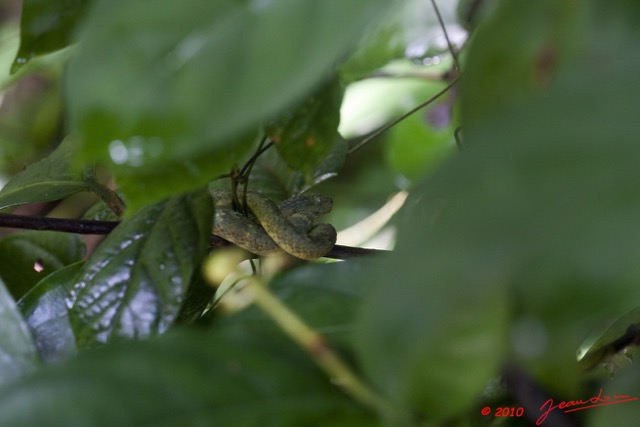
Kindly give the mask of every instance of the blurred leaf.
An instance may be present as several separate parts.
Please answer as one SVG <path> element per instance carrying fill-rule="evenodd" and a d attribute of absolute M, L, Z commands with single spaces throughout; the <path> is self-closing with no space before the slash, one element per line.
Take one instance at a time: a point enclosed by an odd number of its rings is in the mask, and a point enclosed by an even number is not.
<path fill-rule="evenodd" d="M 16 306 L 15 302 L 0 279 L 0 323 L 2 326 L 0 329 L 0 385 L 4 385 L 11 382 L 29 372 L 35 369 L 38 363 L 37 351 L 30 334 L 29 330 Z"/>
<path fill-rule="evenodd" d="M 85 248 L 84 240 L 80 236 L 75 234 L 45 231 L 24 231 L 7 236 L 0 240 L 0 275 L 15 298 L 20 298 L 43 278 L 54 271 L 80 260 L 84 256 Z"/>
<path fill-rule="evenodd" d="M 54 362 L 62 360 L 76 353 L 75 338 L 69 319 L 66 299 L 75 284 L 75 277 L 84 263 L 79 262 L 63 268 L 47 276 L 42 280 L 18 302 L 18 306 L 23 314 L 41 358 L 46 362 Z"/>
<path fill-rule="evenodd" d="M 618 376 L 611 380 L 598 385 L 603 387 L 601 397 L 610 396 L 610 400 L 623 401 L 625 396 L 637 399 L 631 401 L 618 403 L 614 405 L 608 405 L 585 410 L 585 414 L 586 422 L 583 424 L 588 427 L 607 427 L 612 425 L 623 426 L 630 426 L 635 425 L 640 416 L 640 405 L 638 400 L 640 396 L 638 385 L 640 382 L 640 368 L 636 363 L 629 369 L 627 369 Z M 576 396 L 576 399 L 585 399 L 599 395 L 599 389 L 594 389 L 591 395 L 581 396 Z"/>
<path fill-rule="evenodd" d="M 640 255 L 640 236 L 635 219 L 640 213 L 640 204 L 631 183 L 639 179 L 640 152 L 633 136 L 640 130 L 634 117 L 640 109 L 640 94 L 634 81 L 640 68 L 640 60 L 625 53 L 638 43 L 639 4 L 616 1 L 604 6 L 597 2 L 581 3 L 562 2 L 565 6 L 577 8 L 572 15 L 554 14 L 550 1 L 534 3 L 523 2 L 516 11 L 508 1 L 503 3 L 504 21 L 526 15 L 528 26 L 535 18 L 543 29 L 551 20 L 558 25 L 567 20 L 566 28 L 583 28 L 583 33 L 573 39 L 566 35 L 558 43 L 575 43 L 570 53 L 559 49 L 553 79 L 527 97 L 522 92 L 491 94 L 492 100 L 502 100 L 492 108 L 476 101 L 481 94 L 474 90 L 462 91 L 464 111 L 477 117 L 472 127 L 465 124 L 465 140 L 478 145 L 478 150 L 465 150 L 461 160 L 446 173 L 452 183 L 443 188 L 447 194 L 458 193 L 460 206 L 475 223 L 451 223 L 451 228 L 510 250 L 512 256 L 518 256 L 521 269 L 513 279 L 518 314 L 511 329 L 512 344 L 516 358 L 549 389 L 559 393 L 575 394 L 581 378 L 574 352 L 587 332 L 601 319 L 614 311 L 623 312 L 637 306 L 639 301 L 637 260 Z M 465 83 L 497 77 L 508 82 L 514 70 L 491 70 L 483 67 L 493 45 L 504 45 L 504 40 L 482 39 L 479 32 L 474 44 L 485 56 L 481 57 L 470 51 Z M 500 31 L 502 21 L 484 31 Z M 442 212 L 443 217 L 451 218 L 451 212 Z M 591 67 L 596 58 L 600 66 Z M 539 13 L 542 6 L 549 14 Z M 513 39 L 522 36 L 515 31 Z M 445 197 L 445 192 L 432 198 Z M 527 32 L 526 26 L 517 30 Z"/>
<path fill-rule="evenodd" d="M 341 110 L 340 133 L 346 138 L 352 138 L 365 135 L 375 130 L 394 119 L 400 116 L 443 89 L 443 82 L 430 80 L 442 74 L 445 70 L 441 66 L 419 67 L 421 68 L 408 67 L 403 63 L 399 68 L 398 74 L 415 74 L 416 77 L 372 78 L 350 84 L 347 88 Z M 429 78 L 420 77 L 418 69 L 422 70 Z"/>
<path fill-rule="evenodd" d="M 229 141 L 228 145 L 220 147 L 210 151 L 203 151 L 199 156 L 189 160 L 168 160 L 161 165 L 156 164 L 131 167 L 124 165 L 118 165 L 113 168 L 117 181 L 127 201 L 127 215 L 131 216 L 147 205 L 158 200 L 203 186 L 223 174 L 228 173 L 233 165 L 243 158 L 256 141 L 255 135 L 251 133 L 233 141 Z M 117 142 L 112 147 L 125 147 Z"/>
<path fill-rule="evenodd" d="M 336 63 L 368 28 L 397 2 L 362 0 L 349 1 L 279 0 L 264 2 L 209 1 L 187 0 L 178 8 L 170 0 L 144 0 L 138 1 L 112 0 L 99 2 L 92 11 L 80 36 L 80 51 L 69 66 L 67 90 L 72 125 L 82 137 L 81 157 L 85 162 L 97 160 L 134 168 L 144 165 L 158 168 L 168 162 L 192 162 L 208 153 L 221 152 L 227 155 L 232 150 L 228 142 L 240 134 L 256 128 L 265 120 L 300 102 L 309 91 L 329 75 Z M 209 167 L 214 171 L 227 170 L 231 163 L 217 162 Z"/>
<path fill-rule="evenodd" d="M 32 58 L 64 48 L 71 43 L 71 36 L 76 25 L 84 15 L 91 0 L 24 0 L 22 5 L 21 26 L 21 36 L 20 47 L 11 69 L 12 73 L 16 72 L 19 68 Z"/>
<path fill-rule="evenodd" d="M 266 133 L 273 139 L 280 154 L 289 167 L 295 170 L 302 171 L 306 176 L 319 162 L 327 153 L 340 137 L 337 130 L 340 119 L 340 105 L 342 100 L 343 90 L 339 80 L 335 79 L 317 89 L 314 95 L 292 110 L 269 122 Z"/>
<path fill-rule="evenodd" d="M 16 205 L 35 202 L 57 200 L 77 192 L 90 190 L 92 184 L 88 181 L 83 179 L 83 173 L 71 170 L 71 161 L 78 144 L 71 138 L 67 138 L 47 157 L 29 166 L 23 171 L 14 176 L 0 191 L 0 209 Z"/>
<path fill-rule="evenodd" d="M 95 342 L 105 343 L 115 338 L 142 338 L 163 332 L 170 326 L 177 316 L 188 285 L 196 268 L 207 250 L 213 215 L 211 198 L 206 190 L 175 197 L 148 207 L 130 219 L 123 222 L 105 239 L 79 272 L 70 301 L 70 317 L 79 345 L 88 346 Z"/>
<path fill-rule="evenodd" d="M 466 248 L 458 237 L 449 236 L 450 241 L 430 227 L 432 215 L 424 215 L 424 209 L 433 207 L 433 200 L 423 194 L 413 198 L 412 214 L 402 225 L 397 247 L 389 257 L 379 260 L 378 266 L 353 279 L 372 285 L 373 290 L 365 299 L 357 330 L 357 349 L 365 371 L 378 387 L 379 391 L 387 395 L 397 407 L 406 411 L 417 411 L 429 419 L 443 419 L 469 407 L 494 375 L 503 359 L 506 341 L 506 324 L 508 312 L 505 269 L 497 268 L 501 260 L 500 253 L 487 246 L 482 254 L 473 254 L 474 247 Z"/>
<path fill-rule="evenodd" d="M 469 112 L 476 115 L 465 133 L 468 148 L 416 191 L 400 231 L 397 250 L 377 271 L 361 278 L 375 283 L 375 291 L 365 306 L 361 320 L 360 356 L 368 373 L 396 402 L 436 419 L 468 407 L 506 355 L 505 336 L 509 331 L 511 356 L 552 393 L 574 395 L 582 379 L 574 355 L 580 340 L 596 320 L 612 309 L 640 301 L 638 262 L 640 255 L 640 203 L 634 183 L 640 181 L 640 152 L 635 136 L 640 130 L 634 117 L 640 109 L 640 94 L 636 82 L 640 61 L 626 52 L 638 43 L 638 8 L 628 17 L 628 28 L 610 18 L 622 11 L 606 12 L 612 3 L 592 11 L 580 48 L 557 60 L 564 64 L 542 93 L 497 94 L 500 107 L 477 103 L 477 90 L 461 92 Z M 536 19 L 543 28 L 551 16 L 573 28 L 574 16 L 537 14 L 544 2 L 502 2 L 506 9 L 519 4 L 513 23 L 526 16 L 527 27 Z M 489 71 L 471 60 L 476 52 L 470 52 L 465 82 L 478 81 Z M 492 44 L 505 45 L 504 34 L 491 40 L 476 39 L 474 47 L 485 52 L 482 62 L 491 57 Z M 491 78 L 508 81 L 514 71 L 498 69 Z M 590 67 L 595 56 L 601 59 L 600 67 Z M 565 5 L 580 7 L 581 3 L 561 2 Z M 513 311 L 513 321 L 508 324 L 508 313 Z"/>
<path fill-rule="evenodd" d="M 276 276 L 269 286 L 271 291 L 285 304 L 302 318 L 306 323 L 333 343 L 350 347 L 353 337 L 353 333 L 356 310 L 360 305 L 368 285 L 353 279 L 366 270 L 368 264 L 353 259 L 348 262 L 341 262 L 326 264 L 310 264 L 302 265 Z M 265 323 L 277 330 L 277 325 L 271 323 L 263 312 L 256 307 L 250 307 L 234 317 L 232 321 L 236 318 L 253 321 L 261 324 Z"/>
<path fill-rule="evenodd" d="M 465 128 L 473 127 L 475 123 L 496 113 L 508 110 L 514 103 L 525 102 L 530 96 L 544 92 L 560 70 L 570 61 L 579 44 L 583 43 L 585 24 L 585 14 L 591 7 L 591 2 L 579 2 L 547 0 L 538 1 L 531 4 L 525 0 L 499 2 L 492 16 L 476 29 L 470 43 L 467 68 L 471 71 L 462 81 L 462 87 L 466 95 L 462 104 Z"/>
<path fill-rule="evenodd" d="M 265 334 L 242 324 L 212 333 L 173 333 L 156 339 L 105 348 L 83 354 L 72 362 L 46 368 L 36 374 L 0 391 L 0 425 L 28 427 L 33 426 L 63 427 L 106 426 L 218 426 L 241 427 L 252 426 L 273 427 L 375 425 L 375 420 L 361 408 L 354 404 L 313 365 L 308 357 L 281 335 Z"/>
<path fill-rule="evenodd" d="M 413 181 L 423 178 L 444 160 L 452 151 L 453 129 L 449 126 L 443 129 L 436 129 L 426 122 L 425 114 L 416 113 L 392 128 L 390 132 L 390 140 L 386 146 L 387 150 L 387 158 L 392 168 L 407 178 Z"/>

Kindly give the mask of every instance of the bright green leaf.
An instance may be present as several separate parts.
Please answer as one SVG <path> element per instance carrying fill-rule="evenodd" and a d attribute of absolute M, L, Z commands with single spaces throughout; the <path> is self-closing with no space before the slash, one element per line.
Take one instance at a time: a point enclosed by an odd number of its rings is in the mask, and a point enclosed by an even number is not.
<path fill-rule="evenodd" d="M 0 240 L 0 275 L 13 295 L 17 298 L 21 297 L 43 278 L 54 271 L 80 260 L 84 256 L 85 248 L 84 240 L 80 236 L 75 234 L 45 231 L 26 231 L 12 234 Z"/>
<path fill-rule="evenodd" d="M 132 218 L 123 222 L 105 239 L 79 272 L 70 302 L 70 316 L 78 342 L 83 347 L 95 342 L 105 343 L 115 338 L 141 338 L 164 332 L 172 323 L 178 314 L 188 285 L 196 268 L 207 251 L 212 225 L 212 199 L 205 190 L 175 197 L 145 208 Z"/>
<path fill-rule="evenodd" d="M 9 383 L 34 369 L 38 363 L 37 351 L 31 336 L 29 330 L 16 306 L 15 302 L 0 279 L 0 323 L 2 326 L 0 329 L 0 384 L 3 385 Z"/>
<path fill-rule="evenodd" d="M 0 209 L 27 203 L 57 200 L 80 191 L 88 191 L 91 187 L 90 182 L 83 179 L 83 173 L 71 169 L 72 158 L 77 148 L 76 142 L 71 138 L 67 138 L 47 157 L 29 166 L 23 171 L 14 176 L 0 191 Z"/>
<path fill-rule="evenodd" d="M 25 0 L 22 5 L 21 26 L 21 36 L 20 47 L 11 69 L 12 73 L 16 71 L 29 60 L 37 56 L 56 51 L 65 47 L 71 43 L 71 36 L 76 25 L 84 15 L 87 7 L 93 1 L 89 0 Z"/>
<path fill-rule="evenodd" d="M 376 425 L 370 415 L 354 403 L 313 365 L 310 358 L 283 336 L 238 325 L 213 333 L 176 333 L 152 340 L 105 348 L 83 354 L 68 363 L 49 367 L 18 383 L 0 390 L 0 425 L 27 427 L 46 426 L 50 427 L 165 426 L 285 427 L 318 426 Z"/>
<path fill-rule="evenodd" d="M 144 0 L 140 1 L 111 0 L 99 2 L 90 15 L 80 36 L 80 51 L 69 66 L 67 85 L 72 125 L 82 137 L 81 156 L 86 161 L 96 160 L 135 167 L 143 165 L 160 167 L 170 161 L 192 162 L 204 154 L 218 151 L 229 152 L 228 142 L 238 135 L 252 129 L 300 101 L 317 84 L 328 77 L 336 63 L 356 42 L 368 26 L 375 22 L 395 3 L 381 0 L 326 1 L 304 0 L 279 0 L 267 2 L 208 1 L 188 0 L 176 7 L 175 2 L 167 0 Z M 228 168 L 231 164 L 211 165 L 213 170 Z"/>
<path fill-rule="evenodd" d="M 83 264 L 79 262 L 61 269 L 47 276 L 40 282 L 17 303 L 31 332 L 41 358 L 46 362 L 55 362 L 73 355 L 76 353 L 75 338 L 69 319 L 66 300 L 75 283 L 76 276 Z"/>

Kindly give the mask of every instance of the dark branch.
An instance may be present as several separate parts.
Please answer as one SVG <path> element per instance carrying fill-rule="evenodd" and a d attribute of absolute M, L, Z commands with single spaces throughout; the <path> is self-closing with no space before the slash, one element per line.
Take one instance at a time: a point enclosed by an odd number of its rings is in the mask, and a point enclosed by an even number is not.
<path fill-rule="evenodd" d="M 71 219 L 26 216 L 9 214 L 0 214 L 0 228 L 8 228 L 55 231 L 91 235 L 105 235 L 110 233 L 119 223 L 114 221 L 99 221 L 93 220 Z M 325 257 L 337 259 L 344 259 L 367 255 L 384 253 L 388 251 L 336 245 Z M 231 246 L 232 244 L 217 236 L 211 234 L 210 243 L 210 247 L 220 247 Z"/>
<path fill-rule="evenodd" d="M 0 227 L 23 229 L 56 231 L 83 234 L 104 235 L 112 231 L 119 223 L 110 221 L 101 221 L 74 219 L 69 219 L 42 217 L 37 217 L 7 214 L 0 214 Z"/>

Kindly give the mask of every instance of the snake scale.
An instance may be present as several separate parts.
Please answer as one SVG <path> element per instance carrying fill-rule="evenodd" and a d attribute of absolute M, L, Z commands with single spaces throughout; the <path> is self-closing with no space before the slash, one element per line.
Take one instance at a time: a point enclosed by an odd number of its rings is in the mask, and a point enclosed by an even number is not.
<path fill-rule="evenodd" d="M 211 194 L 214 200 L 215 212 L 213 233 L 257 255 L 269 255 L 286 252 L 298 258 L 310 260 L 324 256 L 332 249 L 336 241 L 336 230 L 329 224 L 314 224 L 315 219 L 328 213 L 332 207 L 332 201 L 329 197 L 317 194 L 296 196 L 277 204 L 259 193 L 247 192 L 246 202 L 251 214 L 247 216 L 233 209 L 231 192 L 224 190 L 213 190 Z"/>

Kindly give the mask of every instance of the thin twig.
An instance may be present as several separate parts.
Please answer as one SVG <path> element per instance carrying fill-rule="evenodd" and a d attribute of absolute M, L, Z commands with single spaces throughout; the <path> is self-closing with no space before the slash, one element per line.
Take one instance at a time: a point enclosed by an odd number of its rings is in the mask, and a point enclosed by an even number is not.
<path fill-rule="evenodd" d="M 421 103 L 412 109 L 379 129 L 354 146 L 349 149 L 349 154 L 351 154 L 370 142 L 389 129 L 413 114 L 427 106 L 446 93 L 458 82 L 462 74 L 460 74 L 447 84 L 447 86 L 427 100 Z"/>
<path fill-rule="evenodd" d="M 435 0 L 431 0 L 434 9 L 438 20 L 444 35 L 449 51 L 451 55 L 457 71 L 459 75 L 461 69 L 459 63 L 456 52 L 450 39 L 443 20 L 438 7 Z"/>

